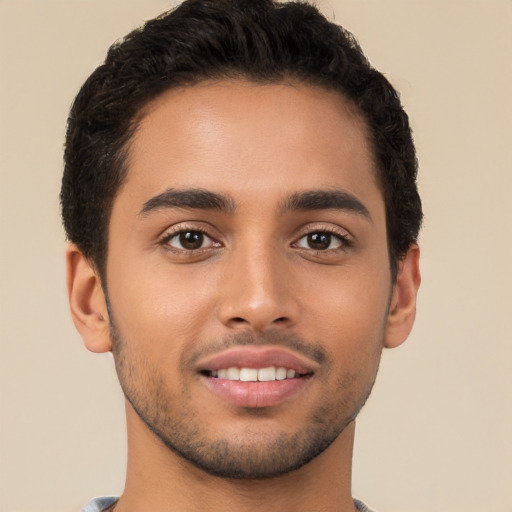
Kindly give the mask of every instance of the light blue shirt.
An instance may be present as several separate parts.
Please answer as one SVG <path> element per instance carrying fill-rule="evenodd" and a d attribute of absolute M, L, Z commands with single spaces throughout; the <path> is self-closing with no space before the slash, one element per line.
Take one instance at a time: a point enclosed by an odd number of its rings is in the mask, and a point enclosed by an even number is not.
<path fill-rule="evenodd" d="M 102 497 L 96 498 L 89 502 L 82 510 L 82 512 L 103 512 L 107 508 L 114 504 L 119 498 L 115 496 L 109 496 L 107 497 Z M 354 500 L 354 504 L 359 512 L 375 512 L 368 508 L 365 504 L 358 500 Z"/>
<path fill-rule="evenodd" d="M 106 497 L 101 497 L 95 498 L 88 503 L 82 510 L 82 512 L 101 512 L 107 508 L 111 506 L 118 500 L 118 496 L 108 496 Z"/>

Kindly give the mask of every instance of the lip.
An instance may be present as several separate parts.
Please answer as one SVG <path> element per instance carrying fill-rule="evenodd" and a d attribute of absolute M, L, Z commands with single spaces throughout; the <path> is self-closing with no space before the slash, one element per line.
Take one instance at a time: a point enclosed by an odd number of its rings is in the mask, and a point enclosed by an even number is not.
<path fill-rule="evenodd" d="M 299 375 L 314 373 L 318 367 L 318 363 L 312 361 L 308 358 L 302 357 L 291 352 L 285 349 L 273 347 L 238 347 L 207 358 L 201 361 L 197 365 L 197 371 L 212 371 L 235 366 L 241 368 L 254 368 L 258 369 L 272 366 L 281 367 L 294 370 Z"/>
<path fill-rule="evenodd" d="M 276 406 L 297 394 L 310 382 L 318 364 L 308 359 L 292 353 L 285 349 L 272 347 L 238 347 L 213 356 L 199 362 L 197 370 L 203 383 L 210 390 L 220 398 L 235 406 L 253 408 L 258 408 Z M 263 368 L 271 366 L 282 367 L 295 370 L 297 377 L 283 380 L 278 380 L 267 382 L 243 382 L 213 377 L 204 373 L 235 366 L 241 368 Z"/>
<path fill-rule="evenodd" d="M 222 399 L 236 406 L 250 408 L 258 408 L 269 407 L 278 405 L 293 396 L 299 393 L 311 380 L 311 375 L 298 378 L 288 379 L 280 381 L 264 382 L 250 382 L 232 381 L 225 379 L 221 379 L 202 375 L 201 378 L 209 389 Z"/>

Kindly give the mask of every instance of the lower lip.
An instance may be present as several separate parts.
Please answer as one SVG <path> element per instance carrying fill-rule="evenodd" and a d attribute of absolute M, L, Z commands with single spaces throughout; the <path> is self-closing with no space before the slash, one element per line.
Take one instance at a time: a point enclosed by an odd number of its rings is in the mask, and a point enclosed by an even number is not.
<path fill-rule="evenodd" d="M 266 382 L 250 382 L 234 381 L 212 377 L 202 376 L 206 384 L 212 391 L 225 400 L 237 406 L 243 407 L 258 408 L 274 406 L 279 404 L 296 394 L 309 382 L 310 376 L 304 377 Z"/>

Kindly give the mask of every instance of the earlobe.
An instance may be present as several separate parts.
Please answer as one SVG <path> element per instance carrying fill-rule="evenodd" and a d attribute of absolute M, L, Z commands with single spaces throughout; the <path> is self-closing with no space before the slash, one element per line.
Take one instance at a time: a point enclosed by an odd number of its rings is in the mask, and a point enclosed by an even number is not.
<path fill-rule="evenodd" d="M 394 348 L 404 342 L 410 333 L 414 322 L 416 310 L 416 299 L 421 280 L 419 266 L 419 249 L 417 245 L 413 243 L 404 258 L 400 261 L 398 273 L 394 287 L 388 314 L 384 340 L 384 346 L 387 348 Z"/>
<path fill-rule="evenodd" d="M 94 265 L 84 255 L 75 244 L 70 244 L 67 249 L 66 254 L 67 286 L 69 304 L 73 321 L 82 338 L 87 349 L 93 352 L 107 352 L 111 350 L 110 330 L 108 313 L 105 296 L 99 275 Z"/>

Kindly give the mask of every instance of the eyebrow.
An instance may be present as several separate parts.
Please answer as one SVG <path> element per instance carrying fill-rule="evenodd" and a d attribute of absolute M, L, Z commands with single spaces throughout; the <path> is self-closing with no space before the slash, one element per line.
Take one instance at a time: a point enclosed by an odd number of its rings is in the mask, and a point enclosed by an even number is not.
<path fill-rule="evenodd" d="M 302 210 L 326 210 L 330 209 L 346 211 L 360 215 L 372 221 L 369 211 L 363 203 L 353 195 L 347 192 L 339 190 L 313 190 L 309 191 L 295 193 L 285 200 L 281 208 L 283 212 Z"/>
<path fill-rule="evenodd" d="M 173 189 L 171 188 L 153 197 L 144 203 L 139 215 L 145 216 L 156 210 L 171 208 L 185 208 L 205 210 L 215 210 L 227 213 L 233 213 L 235 209 L 234 202 L 230 197 L 202 189 Z"/>

